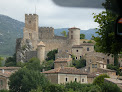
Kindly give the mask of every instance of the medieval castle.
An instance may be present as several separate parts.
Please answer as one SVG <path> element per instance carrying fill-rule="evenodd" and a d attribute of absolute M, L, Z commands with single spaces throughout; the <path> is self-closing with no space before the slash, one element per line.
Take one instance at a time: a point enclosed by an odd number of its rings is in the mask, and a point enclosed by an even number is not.
<path fill-rule="evenodd" d="M 55 57 L 57 58 L 55 59 L 62 58 L 71 58 L 71 55 L 74 55 L 75 57 L 75 59 L 81 59 L 83 57 L 87 57 L 91 51 L 91 56 L 93 51 L 94 54 L 94 44 L 92 43 L 85 43 L 81 42 L 80 37 L 80 29 L 75 27 L 71 28 L 69 28 L 68 36 L 67 37 L 59 36 L 54 35 L 54 28 L 50 27 L 39 27 L 38 24 L 38 15 L 36 14 L 25 14 L 25 26 L 23 30 L 23 38 L 21 38 L 17 39 L 16 44 L 16 54 L 17 62 L 22 61 L 20 62 L 25 62 L 32 58 L 32 57 L 36 57 L 39 58 L 40 62 L 44 61 L 46 57 L 48 52 L 55 49 L 58 49 L 58 52 Z M 100 57 L 103 58 L 106 56 L 104 55 L 103 55 Z M 107 62 L 106 60 L 107 64 L 109 61 Z"/>

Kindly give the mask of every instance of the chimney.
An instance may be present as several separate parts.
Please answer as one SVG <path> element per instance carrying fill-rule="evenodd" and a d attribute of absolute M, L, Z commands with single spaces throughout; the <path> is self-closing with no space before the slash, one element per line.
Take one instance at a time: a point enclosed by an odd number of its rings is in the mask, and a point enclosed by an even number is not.
<path fill-rule="evenodd" d="M 2 73 L 4 74 L 4 69 L 2 69 Z"/>

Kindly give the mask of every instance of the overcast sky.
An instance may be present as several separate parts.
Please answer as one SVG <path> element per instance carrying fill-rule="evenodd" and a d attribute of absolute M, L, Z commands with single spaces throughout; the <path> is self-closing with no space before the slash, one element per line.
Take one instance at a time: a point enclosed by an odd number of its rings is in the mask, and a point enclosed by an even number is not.
<path fill-rule="evenodd" d="M 0 0 L 0 14 L 6 15 L 13 18 L 18 20 L 24 22 L 24 15 L 26 14 L 33 13 L 31 14 L 35 13 L 35 4 L 36 6 L 36 12 L 39 16 L 39 26 L 42 26 L 58 28 L 66 28 L 75 27 L 73 26 L 78 27 L 83 30 L 85 29 L 86 30 L 91 28 L 95 28 L 98 27 L 98 24 L 94 22 L 93 16 L 92 13 L 99 13 L 104 10 L 103 9 L 87 8 L 74 8 L 60 7 L 56 5 L 51 1 L 53 0 Z"/>

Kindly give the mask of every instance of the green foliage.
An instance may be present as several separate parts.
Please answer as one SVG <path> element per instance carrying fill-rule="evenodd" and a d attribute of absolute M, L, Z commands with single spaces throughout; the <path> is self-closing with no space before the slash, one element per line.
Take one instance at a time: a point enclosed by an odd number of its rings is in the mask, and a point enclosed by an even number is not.
<path fill-rule="evenodd" d="M 25 67 L 30 70 L 35 70 L 36 72 L 36 70 L 40 71 L 41 67 L 40 62 L 41 61 L 37 58 L 34 57 L 30 59 L 29 62 L 25 63 Z"/>
<path fill-rule="evenodd" d="M 10 91 L 6 90 L 2 89 L 4 90 L 0 90 L 0 92 L 8 92 Z"/>
<path fill-rule="evenodd" d="M 52 60 L 48 60 L 50 61 L 44 61 L 41 66 L 41 72 L 44 68 L 46 71 L 49 70 L 54 69 L 54 61 Z"/>
<path fill-rule="evenodd" d="M 62 31 L 61 34 L 65 37 L 67 37 L 67 35 L 66 31 Z"/>
<path fill-rule="evenodd" d="M 103 85 L 104 81 L 104 78 L 108 78 L 110 77 L 106 74 L 102 74 L 98 76 L 94 79 L 93 84 L 95 85 L 99 85 L 99 86 Z"/>
<path fill-rule="evenodd" d="M 52 85 L 48 85 L 46 89 L 46 92 L 65 92 L 65 88 L 64 85 L 59 84 L 61 85 L 57 84 L 50 84 Z"/>
<path fill-rule="evenodd" d="M 81 68 L 86 66 L 86 60 L 82 58 L 83 59 L 77 60 L 73 60 L 72 62 L 74 67 L 75 66 L 77 68 Z"/>
<path fill-rule="evenodd" d="M 95 15 L 94 18 L 95 20 L 94 21 L 98 23 L 100 28 L 99 29 L 96 33 L 98 33 L 99 36 L 98 37 L 94 37 L 94 39 L 96 42 L 96 46 L 100 47 L 99 48 L 99 50 L 97 51 L 110 54 L 114 54 L 114 60 L 115 58 L 114 62 L 116 62 L 113 64 L 118 65 L 118 56 L 117 56 L 122 50 L 122 43 L 118 42 L 115 37 L 114 30 L 115 32 L 115 23 L 117 16 L 117 15 L 109 11 L 102 11 L 104 12 L 100 13 L 97 15 L 93 14 Z"/>
<path fill-rule="evenodd" d="M 90 39 L 87 43 L 93 43 Z"/>
<path fill-rule="evenodd" d="M 46 57 L 47 62 L 49 60 L 55 60 L 55 54 L 58 53 L 58 50 L 56 49 L 52 50 L 51 51 L 47 53 L 47 59 Z"/>
<path fill-rule="evenodd" d="M 83 84 L 75 82 L 69 82 L 71 83 L 66 83 L 65 86 L 66 92 L 101 92 L 101 88 L 99 86 L 91 84 Z"/>
<path fill-rule="evenodd" d="M 16 55 L 15 53 L 12 57 L 8 57 L 5 62 L 5 66 L 9 67 L 10 66 L 16 66 Z"/>
<path fill-rule="evenodd" d="M 80 39 L 85 39 L 85 34 L 80 34 Z"/>
<path fill-rule="evenodd" d="M 2 65 L 2 61 L 4 60 L 0 55 L 0 68 Z"/>
<path fill-rule="evenodd" d="M 102 92 L 121 92 L 120 88 L 115 84 L 111 83 L 108 83 L 106 82 L 101 85 Z"/>
<path fill-rule="evenodd" d="M 38 89 L 33 89 L 29 92 L 43 92 L 41 87 L 36 88 Z"/>
<path fill-rule="evenodd" d="M 15 92 L 28 92 L 32 90 L 30 89 L 37 89 L 38 86 L 42 87 L 42 88 L 49 84 L 49 83 L 45 77 L 44 76 L 44 75 L 37 71 L 30 70 L 26 68 L 23 68 L 19 70 L 10 76 L 9 81 L 10 79 L 9 83 L 10 91 Z"/>
<path fill-rule="evenodd" d="M 118 73 L 116 74 L 120 74 L 120 71 L 118 66 L 114 66 L 113 64 L 108 64 L 107 67 L 109 69 L 114 70 Z"/>

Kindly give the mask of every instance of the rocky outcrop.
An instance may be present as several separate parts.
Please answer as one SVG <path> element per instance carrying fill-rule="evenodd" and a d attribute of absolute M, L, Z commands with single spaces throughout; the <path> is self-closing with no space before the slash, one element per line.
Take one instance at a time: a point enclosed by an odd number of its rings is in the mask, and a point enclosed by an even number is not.
<path fill-rule="evenodd" d="M 18 38 L 16 41 L 16 61 L 19 62 L 27 62 L 25 61 L 26 59 L 26 52 L 32 51 L 33 49 L 33 47 L 31 41 L 29 39 L 23 40 L 22 38 Z"/>

